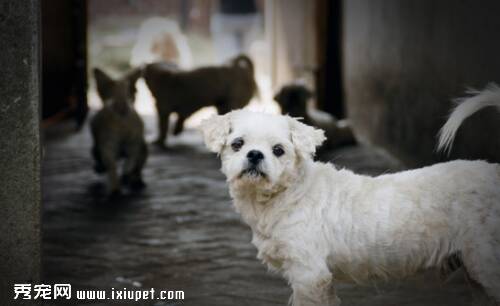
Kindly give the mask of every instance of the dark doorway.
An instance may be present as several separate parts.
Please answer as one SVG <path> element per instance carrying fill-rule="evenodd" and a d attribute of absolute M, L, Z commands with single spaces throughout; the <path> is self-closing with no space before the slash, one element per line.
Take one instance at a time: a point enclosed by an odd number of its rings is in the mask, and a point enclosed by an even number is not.
<path fill-rule="evenodd" d="M 345 118 L 346 116 L 344 104 L 342 85 L 341 55 L 342 39 L 341 35 L 342 27 L 342 1 L 338 0 L 322 0 L 318 2 L 317 10 L 318 22 L 318 60 L 319 62 L 317 74 L 317 91 L 318 107 L 340 119 Z"/>
<path fill-rule="evenodd" d="M 87 112 L 87 105 L 86 96 L 87 84 L 86 29 L 87 1 L 77 0 L 43 0 L 42 5 L 42 108 L 43 125 L 47 126 L 69 118 L 74 119 L 79 127 L 85 119 Z"/>

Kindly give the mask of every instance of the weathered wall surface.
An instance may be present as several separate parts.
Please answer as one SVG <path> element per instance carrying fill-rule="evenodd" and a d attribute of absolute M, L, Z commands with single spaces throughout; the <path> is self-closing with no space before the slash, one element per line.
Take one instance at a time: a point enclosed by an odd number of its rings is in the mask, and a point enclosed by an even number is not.
<path fill-rule="evenodd" d="M 467 87 L 483 88 L 488 82 L 500 82 L 500 2 L 492 0 L 479 1 L 467 0 L 463 1 L 447 0 L 439 1 L 427 0 L 411 1 L 389 0 L 346 0 L 343 4 L 343 30 L 344 38 L 343 57 L 344 83 L 348 112 L 353 121 L 357 135 L 365 141 L 381 145 L 410 164 L 416 165 L 432 163 L 441 158 L 434 151 L 437 133 L 452 105 L 451 99 L 462 95 Z M 500 161 L 500 116 L 492 109 L 487 109 L 470 118 L 460 129 L 451 158 L 478 158 Z"/>
<path fill-rule="evenodd" d="M 39 177 L 40 155 L 39 132 L 39 0 L 0 0 L 0 7 L 0 137 L 0 305 L 13 305 L 13 283 L 39 284 L 40 268 L 40 186 Z M 15 305 L 32 305 L 40 303 L 32 300 L 16 301 Z"/>

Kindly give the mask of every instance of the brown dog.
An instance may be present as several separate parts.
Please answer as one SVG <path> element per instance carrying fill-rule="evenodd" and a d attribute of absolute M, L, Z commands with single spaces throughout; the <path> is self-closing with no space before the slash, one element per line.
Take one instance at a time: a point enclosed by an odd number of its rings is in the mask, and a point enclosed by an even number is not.
<path fill-rule="evenodd" d="M 141 70 L 135 70 L 119 80 L 114 80 L 99 69 L 93 69 L 98 93 L 103 103 L 103 108 L 95 114 L 90 123 L 94 143 L 92 154 L 95 160 L 95 169 L 97 173 L 107 172 L 109 179 L 109 189 L 111 196 L 120 193 L 120 181 L 118 177 L 117 163 L 119 158 L 124 158 L 125 162 L 121 181 L 133 189 L 139 189 L 145 187 L 141 173 L 147 157 L 147 147 L 144 138 L 144 126 L 142 120 L 135 110 L 133 104 L 135 97 L 135 83 L 141 75 Z"/>
<path fill-rule="evenodd" d="M 144 69 L 144 78 L 146 83 L 155 99 L 159 118 L 159 135 L 155 143 L 164 146 L 167 137 L 170 113 L 178 113 L 178 118 L 174 130 L 174 136 L 182 132 L 184 120 L 202 107 L 215 106 L 219 114 L 224 114 L 232 110 L 242 108 L 249 102 L 256 92 L 257 88 L 254 76 L 254 67 L 252 61 L 247 56 L 241 55 L 232 60 L 229 64 L 221 66 L 214 66 L 204 67 L 188 71 L 179 71 L 169 64 L 161 63 L 148 64 Z"/>
<path fill-rule="evenodd" d="M 274 100 L 278 102 L 282 110 L 282 113 L 290 115 L 291 117 L 302 118 L 305 124 L 314 126 L 320 128 L 325 131 L 325 135 L 327 139 L 324 144 L 324 148 L 333 148 L 344 145 L 357 143 L 347 120 L 338 120 L 329 114 L 312 108 L 308 107 L 308 101 L 313 95 L 311 91 L 303 85 L 295 83 L 283 86 L 279 92 L 275 95 Z"/>

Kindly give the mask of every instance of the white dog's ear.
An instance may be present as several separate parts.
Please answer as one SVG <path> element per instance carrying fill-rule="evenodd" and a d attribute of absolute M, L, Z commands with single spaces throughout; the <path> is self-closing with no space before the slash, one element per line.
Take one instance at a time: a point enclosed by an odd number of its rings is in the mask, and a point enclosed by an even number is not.
<path fill-rule="evenodd" d="M 231 129 L 230 122 L 230 113 L 223 115 L 214 115 L 211 117 L 202 121 L 198 129 L 202 132 L 205 144 L 209 150 L 213 152 L 220 153 L 226 142 Z"/>
<path fill-rule="evenodd" d="M 290 127 L 291 135 L 292 142 L 303 157 L 312 157 L 316 151 L 316 148 L 323 143 L 326 138 L 323 130 L 312 127 L 301 122 L 294 118 L 288 117 L 289 127 Z"/>

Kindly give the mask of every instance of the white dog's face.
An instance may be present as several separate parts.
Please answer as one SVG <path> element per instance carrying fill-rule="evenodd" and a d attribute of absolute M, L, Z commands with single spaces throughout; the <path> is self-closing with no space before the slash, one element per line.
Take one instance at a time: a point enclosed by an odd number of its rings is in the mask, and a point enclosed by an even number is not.
<path fill-rule="evenodd" d="M 226 176 L 229 183 L 236 187 L 266 189 L 271 189 L 278 185 L 286 186 L 288 181 L 297 175 L 301 161 L 312 158 L 316 148 L 324 139 L 323 131 L 315 129 L 287 116 L 266 114 L 240 110 L 221 116 L 213 117 L 203 122 L 201 127 L 207 147 L 213 151 L 220 154 L 222 162 L 222 171 Z"/>

